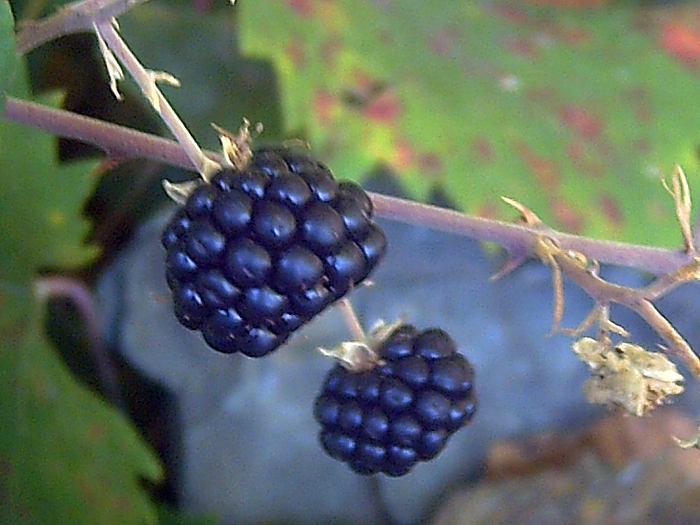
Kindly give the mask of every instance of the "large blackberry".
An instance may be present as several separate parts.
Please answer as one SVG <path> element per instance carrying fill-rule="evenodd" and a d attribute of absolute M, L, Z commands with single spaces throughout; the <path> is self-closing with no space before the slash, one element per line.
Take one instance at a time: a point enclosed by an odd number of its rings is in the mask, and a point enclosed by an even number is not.
<path fill-rule="evenodd" d="M 433 328 L 420 332 L 411 325 L 402 324 L 392 330 L 374 350 L 376 366 L 355 373 L 338 364 L 328 374 L 320 394 L 315 400 L 314 417 L 321 425 L 320 440 L 324 449 L 331 457 L 347 463 L 355 472 L 365 475 L 383 472 L 391 476 L 403 476 L 419 461 L 427 461 L 438 455 L 454 432 L 469 422 L 475 413 L 477 402 L 473 386 L 474 374 L 471 364 L 456 350 L 455 343 L 444 330 Z"/>
<path fill-rule="evenodd" d="M 209 183 L 203 183 L 190 193 L 184 206 L 176 212 L 162 233 L 162 243 L 166 250 L 166 278 L 172 292 L 176 317 L 187 328 L 201 331 L 206 342 L 215 350 L 226 353 L 240 352 L 253 357 L 263 356 L 279 347 L 294 331 L 365 279 L 383 257 L 386 247 L 384 231 L 372 221 L 372 203 L 363 189 L 352 181 L 337 182 L 328 168 L 305 153 L 287 148 L 266 148 L 256 151 L 242 169 L 228 168 L 215 175 Z"/>

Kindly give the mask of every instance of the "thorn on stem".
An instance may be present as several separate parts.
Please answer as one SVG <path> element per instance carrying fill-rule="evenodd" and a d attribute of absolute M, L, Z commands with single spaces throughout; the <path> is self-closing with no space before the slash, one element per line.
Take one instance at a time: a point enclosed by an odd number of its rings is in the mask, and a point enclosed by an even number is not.
<path fill-rule="evenodd" d="M 507 204 L 511 206 L 517 210 L 521 215 L 521 221 L 525 224 L 529 226 L 534 226 L 543 224 L 540 218 L 530 209 L 521 203 L 507 197 L 502 196 L 501 199 Z"/>
<path fill-rule="evenodd" d="M 665 179 L 662 179 L 663 188 L 671 195 L 675 205 L 675 213 L 680 224 L 684 242 L 684 246 L 686 253 L 694 253 L 695 249 L 690 220 L 692 209 L 692 205 L 691 196 L 687 179 L 682 169 L 679 165 L 675 165 L 672 174 L 670 189 Z"/>
<path fill-rule="evenodd" d="M 98 23 L 93 24 L 93 28 L 98 40 L 98 46 L 104 59 L 108 75 L 109 76 L 110 88 L 116 99 L 119 101 L 123 101 L 123 96 L 119 90 L 118 83 L 125 78 L 124 73 L 117 59 L 112 51 L 106 43 L 102 34 L 101 29 Z M 118 27 L 116 19 L 112 19 L 110 22 L 115 28 Z"/>

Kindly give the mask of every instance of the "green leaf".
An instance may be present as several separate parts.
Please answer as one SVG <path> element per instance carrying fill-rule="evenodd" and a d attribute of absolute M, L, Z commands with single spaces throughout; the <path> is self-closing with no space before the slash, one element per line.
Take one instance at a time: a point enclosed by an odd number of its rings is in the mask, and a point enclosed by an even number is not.
<path fill-rule="evenodd" d="M 88 225 L 81 215 L 82 204 L 95 184 L 94 163 L 78 163 L 59 167 L 56 161 L 55 138 L 29 127 L 0 121 L 0 223 L 4 227 L 0 239 L 0 414 L 0 522 L 18 524 L 94 524 L 115 525 L 154 523 L 156 512 L 141 484 L 143 477 L 155 481 L 162 475 L 159 463 L 124 417 L 77 382 L 48 343 L 43 332 L 44 303 L 32 284 L 38 271 L 47 268 L 70 268 L 87 264 L 97 251 L 83 244 Z M 22 76 L 18 76 L 11 91 L 15 96 L 28 97 Z M 9 53 L 3 67 L 20 70 L 20 65 L 13 53 Z"/>
<path fill-rule="evenodd" d="M 0 349 L 0 375 L 4 378 L 0 388 L 0 467 L 3 471 L 0 504 L 0 522 L 18 524 L 71 524 L 111 525 L 155 523 L 155 512 L 140 482 L 140 478 L 156 479 L 161 475 L 159 464 L 126 420 L 113 409 L 75 381 L 54 351 L 42 337 L 37 306 L 32 313 L 34 323 L 15 327 L 20 332 L 15 343 L 7 331 L 3 331 Z M 32 295 L 17 293 L 11 307 L 20 307 L 20 303 L 32 304 Z"/>
<path fill-rule="evenodd" d="M 89 262 L 97 253 L 96 248 L 84 245 L 84 240 L 88 232 L 88 224 L 80 212 L 84 201 L 96 182 L 96 177 L 89 174 L 96 164 L 85 162 L 75 163 L 57 168 L 55 139 L 28 126 L 23 126 L 0 120 L 0 139 L 3 145 L 0 155 L 0 176 L 2 180 L 2 191 L 0 195 L 0 215 L 4 229 L 0 245 L 3 261 L 0 270 L 0 278 L 7 280 L 23 280 L 31 276 L 36 270 L 49 267 L 76 268 Z"/>
<path fill-rule="evenodd" d="M 0 1 L 0 101 L 4 100 L 5 93 L 9 86 L 16 68 L 16 63 L 14 39 L 14 21 L 9 3 L 5 0 Z"/>
<path fill-rule="evenodd" d="M 193 514 L 160 506 L 158 509 L 159 525 L 216 525 L 219 521 L 213 513 L 203 514 Z"/>
<path fill-rule="evenodd" d="M 394 167 L 412 197 L 422 199 L 438 183 L 467 212 L 498 218 L 513 217 L 513 211 L 499 202 L 501 194 L 525 203 L 551 225 L 587 235 L 665 246 L 681 243 L 672 203 L 658 181 L 679 162 L 685 169 L 696 197 L 700 198 L 698 146 L 700 83 L 695 73 L 675 59 L 656 41 L 661 11 L 635 6 L 589 10 L 545 9 L 501 3 L 480 3 L 449 0 L 433 5 L 414 0 L 395 3 L 364 0 L 273 0 L 238 4 L 242 47 L 248 57 L 272 59 L 279 76 L 286 129 L 304 130 L 315 151 L 342 177 L 357 178 L 379 162 Z M 697 10 L 685 20 L 697 20 Z"/>

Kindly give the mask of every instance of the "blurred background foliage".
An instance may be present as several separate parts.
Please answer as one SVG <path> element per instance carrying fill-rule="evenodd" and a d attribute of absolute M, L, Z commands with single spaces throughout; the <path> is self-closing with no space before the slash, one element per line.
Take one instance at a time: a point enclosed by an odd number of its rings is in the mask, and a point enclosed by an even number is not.
<path fill-rule="evenodd" d="M 303 139 L 342 178 L 361 180 L 374 168 L 389 168 L 407 193 L 418 200 L 439 190 L 463 210 L 492 218 L 511 218 L 514 213 L 498 203 L 500 194 L 522 201 L 553 226 L 586 235 L 663 246 L 676 246 L 680 240 L 671 203 L 658 181 L 678 162 L 687 171 L 694 197 L 700 195 L 700 113 L 692 110 L 700 95 L 700 9 L 693 3 L 664 4 L 597 0 L 447 1 L 434 8 L 416 0 L 393 2 L 337 0 L 241 0 L 234 9 L 226 1 L 174 0 L 145 4 L 120 18 L 123 37 L 147 67 L 168 71 L 183 81 L 181 89 L 163 89 L 200 144 L 213 149 L 219 146 L 210 122 L 235 131 L 244 117 L 266 127 L 258 142 Z M 168 397 L 109 354 L 108 372 L 85 313 L 73 299 L 38 300 L 36 277 L 69 279 L 74 291 L 92 284 L 141 221 L 166 202 L 159 181 L 188 179 L 194 174 L 141 159 L 110 165 L 95 148 L 2 122 L 0 215 L 5 230 L 0 244 L 0 468 L 0 523 L 44 523 L 49 515 L 57 523 L 196 523 L 208 520 L 178 514 L 171 434 L 161 432 L 168 420 L 159 409 Z M 13 57 L 11 9 L 4 3 L 0 24 L 0 81 L 5 91 L 167 137 L 161 122 L 127 80 L 124 103 L 112 98 L 94 37 L 85 34 L 63 37 L 32 52 L 27 56 L 28 87 L 23 80 L 24 62 Z M 10 4 L 16 20 L 25 21 L 49 15 L 63 3 L 46 0 L 15 0 Z"/>

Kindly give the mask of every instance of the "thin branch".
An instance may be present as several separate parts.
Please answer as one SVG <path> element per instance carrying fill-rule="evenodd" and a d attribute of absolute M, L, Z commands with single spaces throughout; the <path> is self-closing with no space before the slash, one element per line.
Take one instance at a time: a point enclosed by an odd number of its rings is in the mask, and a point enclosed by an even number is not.
<path fill-rule="evenodd" d="M 633 309 L 637 313 L 648 323 L 667 344 L 669 346 L 662 348 L 665 352 L 675 356 L 684 363 L 696 379 L 700 379 L 700 360 L 686 341 L 673 326 L 656 308 L 650 301 L 640 299 Z"/>
<path fill-rule="evenodd" d="M 659 286 L 650 285 L 648 288 L 636 289 L 608 282 L 588 270 L 581 262 L 569 256 L 550 239 L 540 239 L 539 250 L 541 260 L 546 264 L 553 260 L 559 270 L 573 281 L 600 305 L 616 303 L 631 309 L 644 319 L 647 323 L 668 345 L 664 350 L 678 357 L 696 378 L 700 379 L 700 360 L 686 341 L 667 319 L 656 309 L 647 293 L 649 291 L 651 297 L 659 297 L 680 283 L 695 279 L 700 265 L 700 259 L 696 259 L 674 272 L 678 282 L 671 283 L 664 276 L 660 280 L 663 284 Z"/>
<path fill-rule="evenodd" d="M 155 72 L 145 69 L 118 33 L 115 19 L 95 22 L 94 29 L 100 40 L 102 52 L 107 62 L 113 87 L 116 95 L 116 82 L 121 72 L 112 63 L 115 56 L 130 73 L 149 101 L 173 134 L 187 155 L 195 169 L 208 181 L 211 174 L 220 170 L 221 166 L 207 157 L 203 152 L 196 141 L 157 86 L 156 81 L 165 81 L 172 84 L 176 84 L 174 77 L 162 72 Z"/>
<path fill-rule="evenodd" d="M 646 299 L 653 301 L 666 295 L 681 285 L 687 282 L 700 279 L 700 258 L 694 257 L 691 261 L 671 272 L 660 276 L 653 282 L 643 289 L 643 294 Z"/>
<path fill-rule="evenodd" d="M 379 194 L 370 194 L 375 207 L 376 215 L 409 224 L 424 226 L 473 238 L 478 240 L 495 242 L 510 251 L 515 251 L 519 248 L 524 248 L 531 254 L 536 235 L 541 235 L 541 230 L 535 230 L 531 227 L 476 217 L 455 211 Z M 692 259 L 692 255 L 676 250 L 594 239 L 565 233 L 554 230 L 547 230 L 547 236 L 555 240 L 563 250 L 570 250 L 582 253 L 598 262 L 639 269 L 657 275 L 661 275 L 675 270 Z"/>
<path fill-rule="evenodd" d="M 186 169 L 192 169 L 192 164 L 180 145 L 175 141 L 60 109 L 53 108 L 7 96 L 4 117 L 10 121 L 31 126 L 57 136 L 78 140 L 95 145 L 103 150 L 108 156 L 118 159 L 146 158 Z M 220 156 L 216 153 L 207 151 L 206 153 L 213 161 L 220 161 Z"/>
<path fill-rule="evenodd" d="M 346 297 L 337 302 L 337 306 L 341 309 L 344 320 L 353 337 L 359 341 L 364 340 L 366 337 L 365 331 L 360 322 L 349 298 Z"/>
<path fill-rule="evenodd" d="M 119 393 L 119 383 L 115 375 L 114 366 L 105 346 L 93 296 L 88 287 L 80 280 L 64 276 L 39 277 L 35 282 L 37 293 L 40 297 L 50 298 L 61 297 L 70 300 L 81 316 L 86 328 L 90 343 L 88 348 L 95 362 L 100 383 L 105 395 L 113 404 L 118 405 L 120 400 Z"/>
<path fill-rule="evenodd" d="M 7 96 L 4 118 L 11 121 L 36 127 L 57 136 L 72 138 L 95 145 L 111 155 L 123 158 L 147 158 L 192 170 L 192 164 L 177 142 L 62 110 L 51 108 Z M 457 234 L 478 240 L 495 242 L 510 251 L 531 254 L 538 235 L 542 234 L 541 230 L 527 226 L 471 216 L 455 211 L 370 192 L 376 216 Z M 582 253 L 599 262 L 637 269 L 660 275 L 674 271 L 693 260 L 693 255 L 676 250 L 600 240 L 573 235 L 547 229 L 546 236 L 556 241 L 562 249 Z M 216 162 L 221 158 L 215 152 L 205 151 L 205 155 Z"/>
<path fill-rule="evenodd" d="M 16 36 L 16 49 L 18 53 L 24 54 L 45 43 L 69 34 L 81 32 L 92 32 L 94 20 L 116 18 L 138 5 L 144 3 L 149 0 L 85 0 L 80 2 L 75 2 L 62 7 L 58 12 L 39 21 L 24 21 L 20 23 L 21 28 Z"/>

